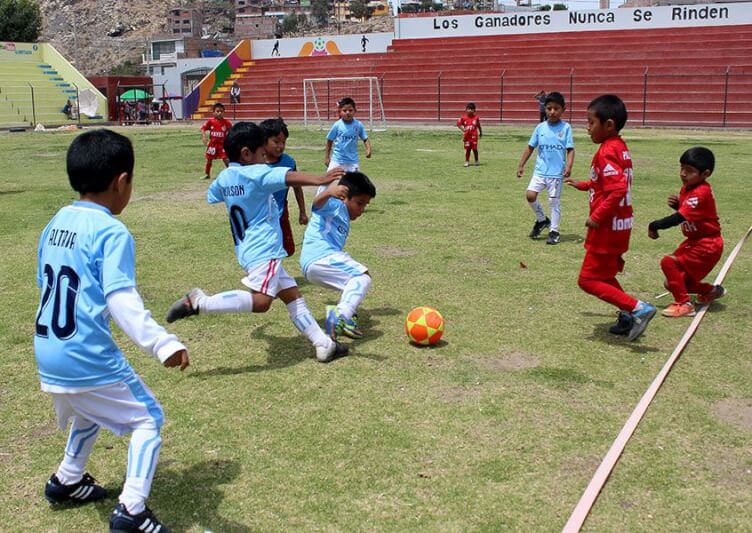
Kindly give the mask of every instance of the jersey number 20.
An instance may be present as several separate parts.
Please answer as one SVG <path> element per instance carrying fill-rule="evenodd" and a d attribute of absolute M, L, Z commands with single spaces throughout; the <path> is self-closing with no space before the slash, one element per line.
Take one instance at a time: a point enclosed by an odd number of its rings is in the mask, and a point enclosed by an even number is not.
<path fill-rule="evenodd" d="M 53 304 L 51 323 L 52 331 L 59 339 L 64 340 L 73 336 L 76 331 L 75 308 L 80 282 L 80 278 L 71 267 L 63 265 L 56 276 L 52 266 L 47 263 L 44 267 L 45 287 L 36 321 L 36 335 L 46 338 L 48 337 L 48 326 L 41 323 L 40 320 L 43 312 L 52 298 Z M 62 325 L 60 320 L 61 310 L 64 314 Z"/>

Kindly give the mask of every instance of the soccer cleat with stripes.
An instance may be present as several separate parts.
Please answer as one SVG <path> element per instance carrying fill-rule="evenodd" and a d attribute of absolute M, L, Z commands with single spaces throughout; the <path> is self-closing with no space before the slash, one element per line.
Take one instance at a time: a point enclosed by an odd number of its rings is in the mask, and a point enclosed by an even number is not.
<path fill-rule="evenodd" d="M 628 340 L 633 341 L 641 336 L 656 313 L 657 309 L 651 304 L 644 302 L 640 308 L 632 313 L 631 316 L 633 323 L 628 335 Z"/>
<path fill-rule="evenodd" d="M 632 317 L 630 313 L 620 310 L 618 314 L 617 322 L 609 328 L 609 332 L 616 335 L 627 335 L 630 331 L 632 327 L 633 323 Z"/>
<path fill-rule="evenodd" d="M 347 345 L 334 341 L 332 347 L 326 348 L 319 346 L 316 347 L 316 355 L 318 362 L 327 363 L 337 359 L 348 355 L 349 349 Z"/>
<path fill-rule="evenodd" d="M 342 319 L 338 314 L 334 305 L 327 305 L 326 308 L 325 331 L 327 335 L 334 340 L 342 333 Z"/>
<path fill-rule="evenodd" d="M 699 294 L 696 297 L 696 302 L 701 305 L 708 304 L 722 297 L 726 294 L 726 290 L 723 286 L 719 285 L 714 285 L 712 289 L 707 293 L 703 295 Z"/>
<path fill-rule="evenodd" d="M 662 315 L 666 317 L 675 318 L 683 317 L 688 316 L 695 316 L 696 313 L 694 305 L 690 302 L 686 302 L 684 303 L 672 303 L 666 308 L 662 311 Z"/>
<path fill-rule="evenodd" d="M 170 533 L 170 530 L 160 522 L 148 507 L 141 513 L 135 515 L 131 515 L 123 504 L 119 503 L 114 510 L 110 518 L 110 533 Z"/>
<path fill-rule="evenodd" d="M 206 295 L 201 288 L 194 288 L 182 298 L 171 305 L 167 313 L 166 320 L 169 324 L 177 320 L 200 314 L 199 313 L 198 304 L 198 299 L 206 297 Z"/>
<path fill-rule="evenodd" d="M 358 318 L 356 313 L 350 320 L 345 320 L 341 319 L 341 323 L 340 323 L 342 335 L 354 339 L 358 339 L 363 338 L 364 334 L 358 327 Z"/>
<path fill-rule="evenodd" d="M 81 503 L 86 503 L 100 500 L 107 497 L 107 491 L 101 486 L 97 484 L 95 479 L 89 474 L 85 473 L 80 481 L 74 484 L 64 485 L 60 482 L 55 474 L 52 475 L 45 486 L 45 498 L 52 504 L 59 504 L 68 502 Z"/>

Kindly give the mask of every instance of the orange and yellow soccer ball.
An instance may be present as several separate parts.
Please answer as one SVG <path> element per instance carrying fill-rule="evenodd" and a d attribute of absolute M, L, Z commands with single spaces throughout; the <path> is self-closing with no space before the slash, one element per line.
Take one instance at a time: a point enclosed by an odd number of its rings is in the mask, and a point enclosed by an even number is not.
<path fill-rule="evenodd" d="M 421 306 L 415 308 L 408 313 L 405 322 L 405 331 L 410 341 L 416 344 L 426 346 L 432 345 L 438 342 L 442 336 L 444 331 L 444 319 L 440 312 L 430 307 Z"/>

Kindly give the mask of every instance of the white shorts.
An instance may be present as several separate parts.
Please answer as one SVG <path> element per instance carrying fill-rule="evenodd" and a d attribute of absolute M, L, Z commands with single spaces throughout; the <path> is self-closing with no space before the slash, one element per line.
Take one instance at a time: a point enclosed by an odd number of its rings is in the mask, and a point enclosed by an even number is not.
<path fill-rule="evenodd" d="M 340 252 L 330 255 L 310 264 L 304 275 L 308 281 L 327 287 L 338 290 L 343 290 L 346 284 L 353 278 L 361 275 L 368 271 L 367 267 L 352 259 L 348 253 L 344 252 Z"/>
<path fill-rule="evenodd" d="M 298 286 L 295 281 L 284 269 L 280 259 L 273 259 L 253 264 L 248 270 L 246 276 L 241 281 L 245 286 L 256 292 L 275 298 L 279 292 L 289 288 Z"/>
<path fill-rule="evenodd" d="M 343 163 L 331 160 L 329 165 L 327 169 L 327 172 L 331 170 L 336 167 L 341 167 L 347 172 L 352 172 L 359 171 L 359 163 Z"/>
<path fill-rule="evenodd" d="M 134 376 L 118 383 L 85 392 L 71 393 L 51 393 L 55 408 L 60 429 L 65 429 L 71 416 L 80 416 L 105 428 L 120 436 L 139 428 L 159 429 L 164 424 L 164 414 L 160 404 L 152 392 L 139 376 Z"/>
<path fill-rule="evenodd" d="M 535 175 L 533 175 L 526 190 L 537 192 L 538 193 L 545 189 L 548 190 L 549 198 L 559 198 L 561 194 L 563 179 L 557 178 L 545 178 Z"/>

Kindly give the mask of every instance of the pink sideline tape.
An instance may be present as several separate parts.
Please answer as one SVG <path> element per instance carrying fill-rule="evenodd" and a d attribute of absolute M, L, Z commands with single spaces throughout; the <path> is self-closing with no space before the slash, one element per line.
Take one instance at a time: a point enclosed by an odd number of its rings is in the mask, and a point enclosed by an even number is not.
<path fill-rule="evenodd" d="M 625 447 L 671 369 L 694 334 L 708 309 L 708 305 L 704 305 L 697 313 L 677 346 L 632 413 L 609 450 L 590 482 L 565 526 L 562 531 L 566 533 L 579 532 L 598 496 Z M 742 247 L 752 232 L 751 226 L 731 253 L 718 274 L 714 284 L 721 284 Z"/>

